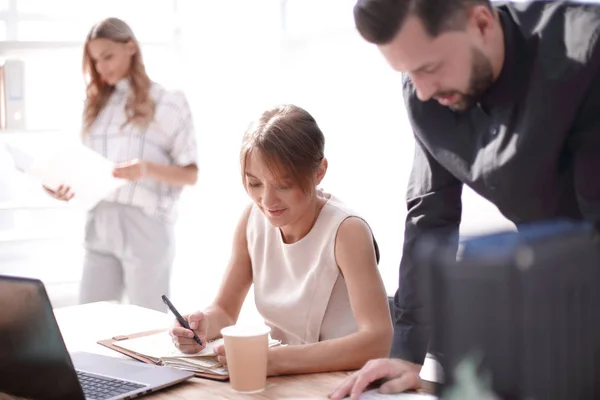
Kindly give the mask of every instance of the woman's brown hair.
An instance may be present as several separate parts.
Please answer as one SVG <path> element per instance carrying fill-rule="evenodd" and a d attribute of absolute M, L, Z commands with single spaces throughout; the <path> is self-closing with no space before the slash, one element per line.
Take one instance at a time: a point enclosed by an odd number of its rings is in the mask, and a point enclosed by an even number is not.
<path fill-rule="evenodd" d="M 151 81 L 147 75 L 138 43 L 130 27 L 123 21 L 117 18 L 107 18 L 92 27 L 86 38 L 83 57 L 83 72 L 87 82 L 86 95 L 83 117 L 83 132 L 87 132 L 101 111 L 107 103 L 115 88 L 102 80 L 89 51 L 89 42 L 95 39 L 106 39 L 120 43 L 134 42 L 136 50 L 132 57 L 129 77 L 131 85 L 132 94 L 126 104 L 126 112 L 127 118 L 124 124 L 132 123 L 141 127 L 147 126 L 154 119 L 155 104 L 150 95 Z"/>
<path fill-rule="evenodd" d="M 324 157 L 324 148 L 325 140 L 322 132 L 312 115 L 305 110 L 295 105 L 286 104 L 277 106 L 262 113 L 260 117 L 249 126 L 244 136 L 240 156 L 242 177 L 244 178 L 247 158 L 253 151 L 258 151 L 271 171 L 275 172 L 280 176 L 289 176 L 306 193 L 310 193 L 314 190 L 313 175 L 320 165 Z"/>

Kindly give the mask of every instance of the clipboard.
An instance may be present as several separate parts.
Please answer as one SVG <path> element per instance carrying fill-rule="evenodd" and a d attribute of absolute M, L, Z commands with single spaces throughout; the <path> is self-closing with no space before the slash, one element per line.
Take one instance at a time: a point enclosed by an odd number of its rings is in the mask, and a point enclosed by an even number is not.
<path fill-rule="evenodd" d="M 168 329 L 159 329 L 155 330 L 149 331 L 126 335 L 121 335 L 110 338 L 97 341 L 97 343 L 101 345 L 137 360 L 148 364 L 159 365 L 151 359 L 142 355 L 115 345 L 116 342 L 123 340 L 137 338 L 165 332 Z M 220 381 L 225 381 L 229 380 L 229 375 L 223 375 L 199 372 L 195 372 L 195 376 L 202 378 Z"/>

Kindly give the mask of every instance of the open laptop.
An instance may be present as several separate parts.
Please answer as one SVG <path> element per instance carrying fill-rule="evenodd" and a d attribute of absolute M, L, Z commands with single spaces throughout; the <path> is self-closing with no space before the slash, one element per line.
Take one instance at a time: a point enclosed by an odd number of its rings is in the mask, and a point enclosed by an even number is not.
<path fill-rule="evenodd" d="M 69 354 L 62 337 L 43 283 L 40 280 L 5 276 L 0 276 L 0 395 L 5 394 L 31 399 L 52 400 L 56 399 L 75 400 L 85 399 L 110 400 L 134 398 L 186 380 L 194 376 L 191 372 L 170 368 L 144 364 L 136 361 L 103 356 L 84 352 Z"/>

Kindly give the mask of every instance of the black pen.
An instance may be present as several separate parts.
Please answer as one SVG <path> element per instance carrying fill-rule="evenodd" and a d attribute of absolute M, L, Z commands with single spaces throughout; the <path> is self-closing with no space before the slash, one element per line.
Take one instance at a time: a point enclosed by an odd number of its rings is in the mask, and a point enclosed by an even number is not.
<path fill-rule="evenodd" d="M 176 309 L 166 295 L 162 295 L 161 297 L 163 301 L 175 316 L 179 323 L 185 328 L 191 330 L 194 334 L 194 340 L 201 346 L 202 346 L 202 342 L 201 341 L 195 332 L 195 331 L 192 330 L 187 322 Z"/>

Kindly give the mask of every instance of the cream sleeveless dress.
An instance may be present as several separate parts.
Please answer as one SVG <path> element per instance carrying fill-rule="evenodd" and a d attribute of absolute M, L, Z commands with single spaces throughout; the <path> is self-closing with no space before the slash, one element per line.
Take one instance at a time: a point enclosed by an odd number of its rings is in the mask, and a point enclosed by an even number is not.
<path fill-rule="evenodd" d="M 312 229 L 306 236 L 297 242 L 290 244 L 284 243 L 279 228 L 273 227 L 258 207 L 252 206 L 247 226 L 247 239 L 249 253 L 252 265 L 254 292 L 257 309 L 270 327 L 272 337 L 290 345 L 307 344 L 342 337 L 357 331 L 357 326 L 351 308 L 346 285 L 335 259 L 335 241 L 340 224 L 348 218 L 356 215 L 335 197 L 330 196 L 320 212 Z"/>

